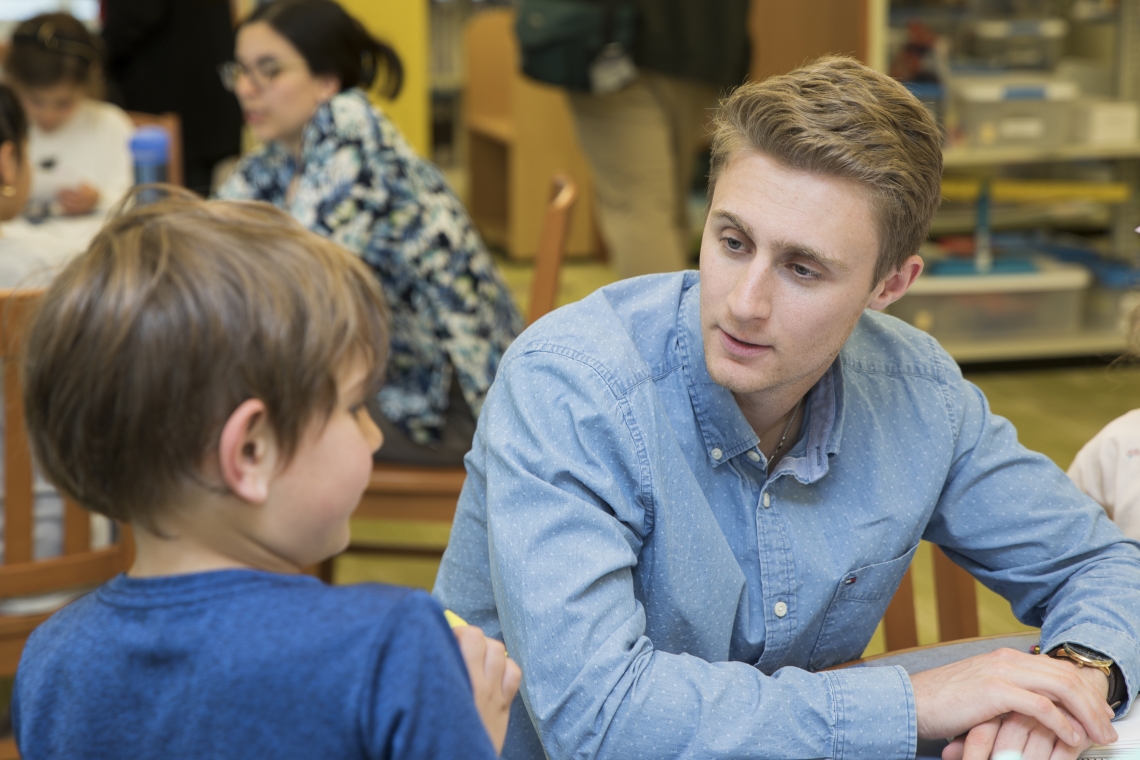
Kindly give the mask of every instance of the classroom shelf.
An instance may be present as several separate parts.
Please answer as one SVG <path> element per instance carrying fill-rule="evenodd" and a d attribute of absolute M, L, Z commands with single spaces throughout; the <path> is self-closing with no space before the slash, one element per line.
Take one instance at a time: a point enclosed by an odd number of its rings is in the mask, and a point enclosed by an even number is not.
<path fill-rule="evenodd" d="M 944 168 L 952 168 L 1086 160 L 1112 160 L 1140 158 L 1140 142 L 1136 143 L 1096 146 L 1092 145 L 1066 145 L 1046 148 L 1028 147 L 977 148 L 969 147 L 954 147 L 946 148 L 943 153 Z"/>
<path fill-rule="evenodd" d="M 943 347 L 959 364 L 1030 359 L 1047 359 L 1073 357 L 1119 355 L 1126 350 L 1126 338 L 1118 332 L 1085 331 L 1068 335 L 981 341 L 942 342 Z"/>

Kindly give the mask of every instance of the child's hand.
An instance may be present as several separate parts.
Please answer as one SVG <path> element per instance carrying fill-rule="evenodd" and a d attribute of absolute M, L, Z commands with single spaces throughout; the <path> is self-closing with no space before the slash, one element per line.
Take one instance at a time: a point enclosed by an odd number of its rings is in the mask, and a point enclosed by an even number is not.
<path fill-rule="evenodd" d="M 80 215 L 88 213 L 94 208 L 99 199 L 99 193 L 95 188 L 83 182 L 78 187 L 61 189 L 56 196 L 65 215 Z"/>
<path fill-rule="evenodd" d="M 497 752 L 501 752 L 506 734 L 511 703 L 520 685 L 521 671 L 517 664 L 506 656 L 505 646 L 500 642 L 485 636 L 480 628 L 472 626 L 462 626 L 454 629 L 472 684 L 475 704 L 486 729 Z"/>

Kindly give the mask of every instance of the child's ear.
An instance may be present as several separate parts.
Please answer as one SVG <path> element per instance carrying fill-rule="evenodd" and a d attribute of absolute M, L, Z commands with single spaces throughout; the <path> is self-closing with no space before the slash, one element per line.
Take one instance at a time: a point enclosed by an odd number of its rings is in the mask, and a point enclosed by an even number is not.
<path fill-rule="evenodd" d="M 276 436 L 269 422 L 267 411 L 263 402 L 257 399 L 249 399 L 238 406 L 225 423 L 220 438 L 218 450 L 220 472 L 224 484 L 234 494 L 245 501 L 256 504 L 264 503 L 268 495 L 271 482 L 276 472 L 278 456 Z"/>

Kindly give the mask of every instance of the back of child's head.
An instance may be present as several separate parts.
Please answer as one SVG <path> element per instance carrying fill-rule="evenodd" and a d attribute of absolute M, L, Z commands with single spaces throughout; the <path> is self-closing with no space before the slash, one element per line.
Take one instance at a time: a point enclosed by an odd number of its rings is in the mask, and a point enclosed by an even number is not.
<path fill-rule="evenodd" d="M 185 488 L 217 487 L 201 480 L 201 466 L 216 447 L 222 426 L 236 407 L 249 398 L 261 399 L 287 462 L 308 428 L 327 419 L 337 401 L 337 381 L 354 361 L 366 362 L 369 389 L 378 390 L 388 352 L 388 313 L 375 276 L 359 259 L 331 241 L 306 230 L 283 211 L 254 202 L 203 201 L 189 193 L 171 188 L 167 197 L 149 205 L 135 205 L 137 195 L 127 196 L 121 213 L 102 229 L 84 254 L 69 264 L 46 290 L 28 336 L 25 369 L 25 409 L 34 456 L 46 475 L 62 492 L 88 508 L 117 519 L 153 525 L 153 517 L 177 501 Z"/>
<path fill-rule="evenodd" d="M 98 41 L 79 20 L 66 13 L 47 13 L 38 15 L 19 24 L 13 33 L 10 48 L 4 64 L 5 73 L 11 81 L 23 88 L 44 88 L 62 84 L 69 84 L 81 87 L 89 87 L 100 58 Z"/>
<path fill-rule="evenodd" d="M 28 136 L 28 124 L 25 112 L 18 98 L 13 90 L 5 84 L 0 83 L 0 146 L 7 142 L 13 142 L 17 147 L 22 146 Z"/>

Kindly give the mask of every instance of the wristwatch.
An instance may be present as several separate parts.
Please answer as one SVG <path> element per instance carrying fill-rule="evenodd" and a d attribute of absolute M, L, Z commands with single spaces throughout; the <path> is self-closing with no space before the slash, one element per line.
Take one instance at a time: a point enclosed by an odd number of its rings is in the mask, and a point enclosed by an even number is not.
<path fill-rule="evenodd" d="M 1108 680 L 1107 701 L 1112 708 L 1116 707 L 1123 701 L 1125 688 L 1122 676 L 1114 661 L 1101 653 L 1078 644 L 1070 643 L 1064 643 L 1048 652 L 1049 656 L 1058 659 L 1069 659 L 1081 667 L 1091 667 L 1099 670 L 1105 674 Z"/>

